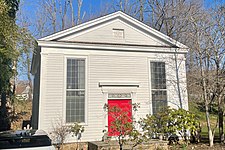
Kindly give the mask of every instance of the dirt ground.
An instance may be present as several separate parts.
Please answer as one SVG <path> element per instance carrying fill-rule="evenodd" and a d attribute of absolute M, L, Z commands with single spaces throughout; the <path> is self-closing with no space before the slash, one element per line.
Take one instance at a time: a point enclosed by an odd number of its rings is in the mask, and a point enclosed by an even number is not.
<path fill-rule="evenodd" d="M 171 146 L 170 145 L 169 150 L 225 150 L 225 144 L 221 144 L 215 143 L 213 147 L 209 147 L 209 145 L 207 144 L 200 143 L 196 144 L 189 144 L 187 148 L 185 148 L 181 145 Z"/>
<path fill-rule="evenodd" d="M 14 105 L 15 105 L 15 116 L 16 117 L 12 118 L 11 126 L 11 130 L 21 130 L 22 128 L 23 119 L 24 120 L 30 120 L 32 111 L 32 103 L 31 101 L 19 100 L 17 101 L 16 101 Z"/>

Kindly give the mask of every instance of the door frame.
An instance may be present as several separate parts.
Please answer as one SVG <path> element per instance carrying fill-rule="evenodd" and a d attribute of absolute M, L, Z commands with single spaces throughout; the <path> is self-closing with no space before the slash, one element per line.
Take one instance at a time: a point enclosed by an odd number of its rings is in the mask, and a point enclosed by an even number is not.
<path fill-rule="evenodd" d="M 128 94 L 129 92 L 130 96 L 129 98 L 127 97 L 116 98 L 115 99 L 130 99 L 132 103 L 137 103 L 136 95 L 138 87 L 139 87 L 139 83 L 137 82 L 132 81 L 130 82 L 108 82 L 101 81 L 103 82 L 99 82 L 99 87 L 101 87 L 102 95 L 102 106 L 103 108 L 105 104 L 108 104 L 108 99 L 114 99 L 114 98 L 110 97 L 109 98 L 110 94 Z M 104 108 L 103 111 L 103 124 L 102 128 L 106 130 L 107 132 L 108 128 L 108 112 L 104 111 Z M 136 115 L 137 115 L 132 109 L 132 115 L 135 117 L 133 118 L 137 118 Z"/>

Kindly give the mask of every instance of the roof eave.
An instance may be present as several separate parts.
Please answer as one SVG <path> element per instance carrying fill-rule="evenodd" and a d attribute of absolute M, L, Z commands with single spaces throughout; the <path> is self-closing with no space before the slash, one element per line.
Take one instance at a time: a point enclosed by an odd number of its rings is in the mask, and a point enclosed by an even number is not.
<path fill-rule="evenodd" d="M 38 44 L 41 47 L 54 47 L 59 48 L 74 49 L 91 50 L 95 50 L 114 51 L 121 51 L 140 52 L 148 52 L 167 53 L 171 53 L 186 54 L 188 50 L 188 49 L 181 48 L 177 47 L 168 47 L 160 46 L 162 47 L 151 45 L 131 45 L 125 44 L 107 43 L 87 43 L 81 42 L 83 43 L 73 42 L 55 41 L 40 41 L 39 39 Z M 180 50 L 177 50 L 178 49 Z"/>

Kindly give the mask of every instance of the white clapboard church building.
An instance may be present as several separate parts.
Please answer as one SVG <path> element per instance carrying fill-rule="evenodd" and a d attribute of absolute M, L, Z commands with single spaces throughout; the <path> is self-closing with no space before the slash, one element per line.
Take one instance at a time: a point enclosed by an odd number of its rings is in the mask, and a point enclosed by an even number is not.
<path fill-rule="evenodd" d="M 102 130 L 111 128 L 108 114 L 103 108 L 105 104 L 115 104 L 122 105 L 126 107 L 132 103 L 139 103 L 140 107 L 135 114 L 136 119 L 144 117 L 148 114 L 156 113 L 164 106 L 170 106 L 173 108 L 181 108 L 188 109 L 188 103 L 186 87 L 185 53 L 187 53 L 188 47 L 137 20 L 122 12 L 119 11 L 53 34 L 38 40 L 38 47 L 36 52 L 33 56 L 32 65 L 32 73 L 34 77 L 33 109 L 32 112 L 32 127 L 50 132 L 58 119 L 69 125 L 77 121 L 84 126 L 85 130 L 82 136 L 82 141 L 88 141 L 101 140 L 103 135 Z M 180 102 L 178 90 L 182 98 Z M 178 89 L 177 79 L 179 79 L 179 90 Z M 72 141 L 76 139 L 72 138 L 67 141 Z M 132 109 L 130 106 L 126 108 Z"/>

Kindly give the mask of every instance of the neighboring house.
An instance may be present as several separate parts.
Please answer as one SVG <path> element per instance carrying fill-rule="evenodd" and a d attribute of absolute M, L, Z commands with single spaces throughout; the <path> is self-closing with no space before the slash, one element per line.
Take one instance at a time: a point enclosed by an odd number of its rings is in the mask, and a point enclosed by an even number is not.
<path fill-rule="evenodd" d="M 185 55 L 188 49 L 186 46 L 153 29 L 139 21 L 119 11 L 76 26 L 45 37 L 38 40 L 39 47 L 33 57 L 32 66 L 32 73 L 34 76 L 34 93 L 32 123 L 32 127 L 51 132 L 52 128 L 57 122 L 57 120 L 61 120 L 66 124 L 71 124 L 74 122 L 79 122 L 86 127 L 82 137 L 82 141 L 86 141 L 101 140 L 103 135 L 102 130 L 108 127 L 108 115 L 103 108 L 105 104 L 112 103 L 116 103 L 126 105 L 131 102 L 140 104 L 138 111 L 134 114 L 136 119 L 143 117 L 150 113 L 150 114 L 158 112 L 162 106 L 170 106 L 173 108 L 177 108 L 181 106 L 179 99 L 176 70 L 178 70 L 179 83 L 182 100 L 182 108 L 188 109 L 188 104 L 186 84 Z M 73 137 L 67 141 L 69 142 L 73 141 Z"/>
<path fill-rule="evenodd" d="M 17 99 L 20 100 L 28 100 L 29 98 L 29 94 L 30 88 L 29 84 L 25 81 L 21 81 L 17 83 L 15 90 L 15 94 Z"/>

